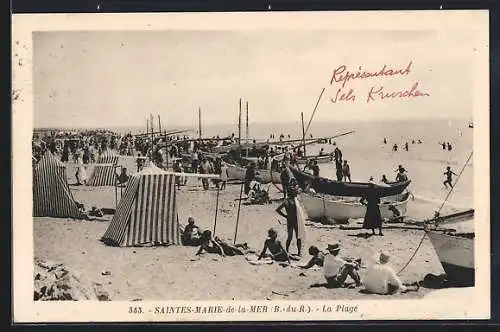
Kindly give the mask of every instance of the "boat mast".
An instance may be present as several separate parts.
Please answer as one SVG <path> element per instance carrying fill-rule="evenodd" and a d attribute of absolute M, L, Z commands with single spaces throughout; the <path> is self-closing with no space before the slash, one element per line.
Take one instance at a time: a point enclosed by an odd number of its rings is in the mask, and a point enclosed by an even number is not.
<path fill-rule="evenodd" d="M 306 158 L 306 149 L 305 134 L 304 119 L 303 112 L 301 112 L 301 116 L 302 130 L 303 136 L 302 134 L 303 146 L 304 154 L 304 158 Z"/>
<path fill-rule="evenodd" d="M 154 128 L 153 117 L 151 113 L 150 113 L 151 133 L 151 158 L 153 157 L 152 153 L 154 152 L 152 151 L 154 147 Z"/>
<path fill-rule="evenodd" d="M 199 107 L 198 114 L 198 121 L 199 119 L 198 124 L 199 138 L 201 141 L 202 136 L 201 121 L 201 107 Z"/>
<path fill-rule="evenodd" d="M 239 114 L 238 131 L 238 143 L 241 147 L 241 116 L 241 112 L 242 104 L 241 106 L 242 100 L 240 97 L 239 102 Z"/>
<path fill-rule="evenodd" d="M 246 101 L 246 145 L 247 143 L 246 155 L 248 158 L 248 152 L 249 152 L 248 148 L 249 140 L 249 122 L 248 105 L 248 101 Z"/>

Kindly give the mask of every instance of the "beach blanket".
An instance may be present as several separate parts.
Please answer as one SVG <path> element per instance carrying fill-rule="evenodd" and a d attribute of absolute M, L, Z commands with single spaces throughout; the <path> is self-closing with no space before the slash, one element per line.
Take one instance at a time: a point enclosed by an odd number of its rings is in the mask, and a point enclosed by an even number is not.
<path fill-rule="evenodd" d="M 245 259 L 252 265 L 267 265 L 275 263 L 273 262 L 275 261 L 268 257 L 258 260 L 258 255 L 252 253 L 252 254 L 245 255 Z"/>
<path fill-rule="evenodd" d="M 298 232 L 297 237 L 299 239 L 303 241 L 307 240 L 306 239 L 305 224 L 306 218 L 307 220 L 307 215 L 304 210 L 297 197 L 294 198 L 297 211 Z"/>

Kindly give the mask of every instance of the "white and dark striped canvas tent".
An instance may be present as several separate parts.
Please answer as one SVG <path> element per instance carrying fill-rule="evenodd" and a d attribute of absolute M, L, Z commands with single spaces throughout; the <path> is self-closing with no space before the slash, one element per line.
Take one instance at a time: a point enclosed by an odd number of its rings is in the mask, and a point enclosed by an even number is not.
<path fill-rule="evenodd" d="M 95 165 L 93 170 L 87 182 L 87 185 L 92 186 L 115 186 L 117 177 L 116 173 L 115 168 L 118 162 L 119 156 L 108 150 L 101 154 L 98 161 Z"/>
<path fill-rule="evenodd" d="M 103 236 L 102 241 L 109 245 L 118 246 L 170 245 L 180 245 L 180 231 L 177 216 L 176 201 L 175 178 L 174 173 L 165 172 L 154 166 L 148 166 L 139 172 L 132 175 L 128 183 L 124 194 L 119 203 L 114 216 L 108 228 Z"/>
<path fill-rule="evenodd" d="M 71 192 L 67 182 L 66 171 L 65 165 L 58 160 L 52 153 L 47 151 L 43 156 L 34 169 L 33 178 L 33 217 L 56 217 L 82 219 L 84 218 L 83 214 L 79 211 Z"/>

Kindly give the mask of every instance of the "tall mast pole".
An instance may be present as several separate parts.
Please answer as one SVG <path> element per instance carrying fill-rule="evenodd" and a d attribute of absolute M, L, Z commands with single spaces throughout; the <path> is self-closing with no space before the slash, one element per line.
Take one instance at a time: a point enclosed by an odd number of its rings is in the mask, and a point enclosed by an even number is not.
<path fill-rule="evenodd" d="M 158 120 L 159 128 L 158 132 L 161 134 L 162 129 L 161 128 L 161 119 L 159 113 L 158 116 Z"/>
<path fill-rule="evenodd" d="M 246 135 L 247 145 L 249 141 L 249 120 L 248 105 L 248 101 L 246 101 Z"/>
<path fill-rule="evenodd" d="M 153 117 L 151 113 L 150 114 L 151 134 L 151 157 L 150 155 L 151 159 L 153 156 L 152 154 L 154 146 L 154 128 Z"/>
<path fill-rule="evenodd" d="M 246 101 L 246 145 L 247 143 L 246 155 L 248 158 L 249 154 L 249 146 L 248 148 L 249 140 L 249 122 L 248 105 L 248 101 Z"/>
<path fill-rule="evenodd" d="M 239 114 L 238 131 L 238 144 L 241 145 L 241 116 L 241 112 L 242 104 L 241 106 L 242 100 L 240 97 L 239 102 Z"/>
<path fill-rule="evenodd" d="M 305 138 L 305 134 L 304 119 L 303 112 L 301 112 L 301 118 L 302 128 L 303 138 L 302 136 L 303 142 L 304 158 L 306 157 L 306 147 Z"/>
<path fill-rule="evenodd" d="M 201 120 L 201 107 L 199 107 L 198 114 L 198 121 L 199 119 L 198 123 L 199 137 L 200 141 L 202 137 Z"/>

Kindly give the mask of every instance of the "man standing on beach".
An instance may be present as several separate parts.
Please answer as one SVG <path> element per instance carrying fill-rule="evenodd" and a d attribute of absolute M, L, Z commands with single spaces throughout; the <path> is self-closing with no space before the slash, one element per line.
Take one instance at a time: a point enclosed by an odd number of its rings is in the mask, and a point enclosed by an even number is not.
<path fill-rule="evenodd" d="M 334 150 L 334 158 L 336 163 L 340 163 L 341 165 L 342 161 L 342 153 L 341 151 L 337 146 Z"/>
<path fill-rule="evenodd" d="M 343 180 L 347 182 L 347 179 L 350 182 L 352 182 L 351 179 L 350 167 L 347 161 L 348 160 L 344 160 L 342 168 Z"/>
<path fill-rule="evenodd" d="M 287 169 L 286 165 L 283 164 L 281 167 L 280 180 L 282 185 L 283 195 L 284 195 L 283 199 L 286 199 L 290 180 L 291 177 L 290 176 L 289 170 Z"/>
<path fill-rule="evenodd" d="M 250 183 L 255 179 L 256 173 L 256 169 L 255 171 L 256 165 L 254 162 L 251 162 L 248 167 L 245 173 L 245 180 L 244 189 L 245 195 L 249 195 L 248 194 L 250 190 Z"/>
<path fill-rule="evenodd" d="M 320 172 L 320 168 L 319 168 L 317 160 L 313 160 L 311 168 L 313 172 L 313 176 L 315 177 L 319 177 Z"/>
<path fill-rule="evenodd" d="M 448 188 L 447 184 L 448 185 L 452 188 L 453 188 L 452 181 L 452 175 L 458 176 L 457 175 L 457 174 L 452 171 L 450 167 L 451 166 L 447 166 L 445 173 L 442 174 L 446 175 L 446 179 L 443 183 L 446 188 Z"/>
<path fill-rule="evenodd" d="M 287 228 L 288 236 L 286 242 L 286 252 L 289 252 L 289 248 L 293 237 L 293 233 L 295 232 L 298 252 L 298 256 L 302 255 L 301 254 L 301 246 L 302 242 L 299 236 L 298 214 L 297 209 L 295 197 L 297 196 L 298 192 L 298 184 L 297 186 L 296 181 L 293 177 L 290 182 L 289 189 L 287 195 L 283 202 L 276 210 L 278 214 L 287 219 Z M 281 211 L 284 207 L 286 211 L 286 215 Z"/>

